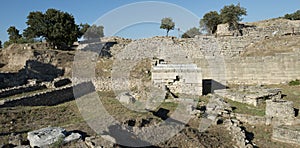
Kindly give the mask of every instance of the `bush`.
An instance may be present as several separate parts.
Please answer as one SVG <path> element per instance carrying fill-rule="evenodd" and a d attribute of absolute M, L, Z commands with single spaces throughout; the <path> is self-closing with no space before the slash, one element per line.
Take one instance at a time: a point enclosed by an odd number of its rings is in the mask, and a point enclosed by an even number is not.
<path fill-rule="evenodd" d="M 292 86 L 300 85 L 300 80 L 296 79 L 297 80 L 293 80 L 289 82 L 289 85 Z"/>
<path fill-rule="evenodd" d="M 300 20 L 300 10 L 298 10 L 295 12 L 290 14 L 286 14 L 284 17 L 285 19 L 294 20 Z"/>

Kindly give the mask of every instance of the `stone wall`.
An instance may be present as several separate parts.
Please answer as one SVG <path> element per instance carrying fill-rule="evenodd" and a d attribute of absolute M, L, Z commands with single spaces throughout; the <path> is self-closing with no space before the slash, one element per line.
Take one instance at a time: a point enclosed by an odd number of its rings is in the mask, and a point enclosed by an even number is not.
<path fill-rule="evenodd" d="M 225 62 L 226 64 L 226 78 L 229 83 L 240 84 L 277 84 L 297 79 L 300 79 L 300 53 L 281 53 L 274 56 L 258 57 L 246 57 L 226 58 Z"/>
<path fill-rule="evenodd" d="M 3 107 L 27 106 L 50 106 L 59 104 L 65 102 L 70 101 L 75 99 L 75 97 L 79 97 L 92 92 L 95 91 L 94 85 L 90 82 L 85 82 L 72 86 L 68 86 L 52 90 L 48 90 L 43 92 L 40 92 L 23 96 L 15 98 L 3 100 L 0 100 L 0 108 Z M 74 94 L 73 90 L 76 91 L 76 95 L 74 98 Z"/>
<path fill-rule="evenodd" d="M 294 123 L 295 117 L 295 113 L 292 101 L 280 100 L 267 100 L 266 103 L 266 118 L 270 120 L 271 120 L 272 124 L 279 124 L 290 125 Z"/>
<path fill-rule="evenodd" d="M 12 96 L 18 94 L 34 91 L 45 89 L 47 88 L 46 85 L 22 85 L 24 86 L 15 87 L 7 89 L 4 89 L 0 90 L 0 98 L 4 98 L 10 96 Z"/>
<path fill-rule="evenodd" d="M 287 143 L 292 143 L 298 145 L 296 146 L 300 146 L 300 126 L 280 126 L 273 128 L 273 132 L 272 137 L 273 140 L 279 141 Z"/>
<path fill-rule="evenodd" d="M 152 76 L 151 80 L 153 81 L 154 85 L 159 87 L 160 88 L 168 87 L 172 93 L 186 94 L 195 95 L 202 95 L 202 83 L 201 70 L 194 64 L 158 64 L 155 66 L 153 66 L 152 71 Z"/>
<path fill-rule="evenodd" d="M 167 38 L 155 38 L 138 40 L 126 46 L 133 49 L 131 54 L 135 55 L 135 57 L 142 57 L 144 55 L 151 54 L 152 50 L 148 49 L 159 50 L 162 48 L 171 51 L 164 51 L 167 52 L 174 52 L 178 48 L 183 49 L 188 59 L 193 60 L 188 64 L 195 63 L 200 68 L 203 79 L 211 79 L 223 84 L 229 83 L 236 84 L 274 84 L 285 83 L 296 79 L 300 79 L 300 52 L 283 53 L 279 53 L 274 56 L 244 57 L 237 56 L 243 51 L 246 46 L 259 41 L 261 39 L 250 38 L 242 36 L 243 37 L 230 37 L 216 38 L 209 36 L 201 36 L 193 39 L 174 40 Z M 109 89 L 110 84 L 106 85 L 106 83 L 110 83 L 111 80 L 106 78 L 97 78 L 97 89 L 101 90 L 105 90 Z M 161 58 L 166 60 L 172 58 L 161 52 Z M 140 54 L 136 49 L 141 48 L 146 51 Z M 134 57 L 125 57 L 121 60 L 127 60 Z M 182 59 L 182 57 L 173 57 L 177 59 Z M 160 47 L 155 47 L 156 43 Z M 147 44 L 151 44 L 148 48 Z"/>
<path fill-rule="evenodd" d="M 264 125 L 266 122 L 266 118 L 262 116 L 254 116 L 246 114 L 239 114 L 235 113 L 234 115 L 236 118 L 237 119 L 242 122 L 245 123 L 247 123 L 251 125 Z"/>

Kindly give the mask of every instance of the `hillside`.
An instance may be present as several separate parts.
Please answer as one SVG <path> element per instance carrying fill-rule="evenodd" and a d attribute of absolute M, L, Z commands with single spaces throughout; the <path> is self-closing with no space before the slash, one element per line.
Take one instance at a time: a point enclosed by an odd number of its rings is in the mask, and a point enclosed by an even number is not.
<path fill-rule="evenodd" d="M 46 43 L 24 44 L 14 44 L 5 49 L 0 49 L 0 115 L 1 119 L 0 136 L 0 146 L 15 145 L 29 145 L 28 132 L 51 126 L 57 126 L 62 127 L 72 132 L 79 133 L 82 137 L 70 143 L 54 143 L 52 147 L 82 147 L 86 148 L 101 147 L 118 147 L 115 143 L 127 137 L 126 142 L 137 140 L 136 134 L 146 139 L 160 140 L 160 135 L 169 134 L 168 127 L 148 132 L 147 127 L 159 128 L 166 118 L 172 129 L 176 129 L 182 126 L 182 130 L 175 133 L 173 137 L 162 142 L 152 145 L 158 147 L 236 147 L 298 147 L 297 138 L 300 133 L 296 130 L 300 123 L 299 108 L 300 89 L 297 85 L 300 74 L 300 39 L 299 30 L 294 30 L 296 34 L 290 35 L 291 28 L 297 26 L 298 21 L 289 21 L 281 19 L 275 19 L 245 24 L 242 37 L 231 34 L 213 36 L 201 35 L 194 38 L 180 39 L 173 37 L 155 37 L 144 39 L 131 40 L 118 37 L 108 37 L 99 42 L 88 43 L 83 41 L 75 50 L 61 50 L 49 49 Z M 100 118 L 107 113 L 119 122 L 109 126 L 102 134 L 90 125 L 104 125 L 108 120 Z M 91 78 L 81 77 L 77 73 L 96 75 Z M 189 94 L 188 90 L 200 90 L 205 93 L 199 93 Z M 101 135 L 115 142 L 105 141 Z M 286 135 L 277 134 L 281 129 Z M 187 123 L 183 125 L 185 117 L 189 119 Z M 277 126 L 287 124 L 292 127 L 285 127 Z M 127 86 L 127 90 L 119 86 Z M 99 97 L 94 99 L 93 94 Z M 129 79 L 124 79 L 124 74 Z M 288 85 L 291 80 L 293 85 Z M 290 142 L 296 139 L 294 143 Z"/>

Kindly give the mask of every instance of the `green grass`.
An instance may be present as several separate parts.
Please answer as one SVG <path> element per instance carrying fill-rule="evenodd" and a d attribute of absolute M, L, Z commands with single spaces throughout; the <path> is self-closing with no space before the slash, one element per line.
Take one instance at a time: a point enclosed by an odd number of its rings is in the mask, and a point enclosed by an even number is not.
<path fill-rule="evenodd" d="M 234 101 L 228 99 L 224 99 L 233 107 L 234 107 L 234 108 L 233 112 L 235 113 L 246 114 L 256 116 L 264 116 L 265 114 L 265 104 L 262 104 L 256 107 L 256 106 L 249 105 L 242 103 Z"/>

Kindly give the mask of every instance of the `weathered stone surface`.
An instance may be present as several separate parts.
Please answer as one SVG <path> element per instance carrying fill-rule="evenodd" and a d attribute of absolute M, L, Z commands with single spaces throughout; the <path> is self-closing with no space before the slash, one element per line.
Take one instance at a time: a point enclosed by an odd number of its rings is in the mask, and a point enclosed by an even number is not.
<path fill-rule="evenodd" d="M 130 104 L 134 103 L 136 101 L 134 97 L 132 96 L 127 92 L 125 92 L 121 93 L 118 97 L 118 100 L 123 103 Z"/>
<path fill-rule="evenodd" d="M 227 89 L 217 90 L 213 91 L 218 95 L 229 99 L 235 101 L 242 103 L 246 103 L 247 104 L 256 106 L 267 100 L 276 100 L 281 99 L 281 90 L 277 88 L 269 89 L 270 88 L 265 88 L 258 86 L 242 86 L 238 89 Z"/>
<path fill-rule="evenodd" d="M 248 140 L 245 133 L 245 129 L 241 128 L 240 123 L 240 121 L 233 119 L 226 119 L 224 122 L 225 127 L 230 131 L 231 135 L 235 136 L 233 137 L 233 141 L 237 142 L 236 143 L 236 147 L 249 147 L 253 146 L 253 145 L 249 139 Z"/>
<path fill-rule="evenodd" d="M 194 95 L 202 95 L 202 81 L 201 70 L 194 64 L 158 64 L 153 66 L 152 71 L 152 78 L 151 78 L 155 86 L 160 87 L 158 88 L 163 88 L 166 86 L 173 94 L 182 93 Z"/>
<path fill-rule="evenodd" d="M 8 140 L 9 144 L 10 144 L 18 146 L 22 144 L 22 138 L 20 134 L 14 135 L 13 133 L 11 136 L 10 134 L 9 141 Z"/>
<path fill-rule="evenodd" d="M 66 135 L 66 130 L 62 128 L 58 127 L 50 127 L 46 128 L 43 128 L 35 131 L 29 132 L 28 131 L 28 135 L 27 139 L 29 140 L 31 148 L 32 147 L 43 147 L 48 146 L 57 142 L 64 139 Z"/>
<path fill-rule="evenodd" d="M 46 127 L 48 128 L 44 128 L 37 130 L 29 132 L 28 133 L 27 139 L 29 140 L 31 148 L 32 147 L 47 147 L 53 144 L 58 143 L 64 144 L 81 139 L 82 136 L 78 133 L 69 133 L 64 129 L 60 127 Z"/>
<path fill-rule="evenodd" d="M 82 135 L 81 137 L 81 134 L 77 133 L 71 133 L 71 134 L 66 137 L 65 136 L 64 143 L 67 143 L 81 139 Z"/>
<path fill-rule="evenodd" d="M 266 118 L 271 119 L 271 123 L 274 124 L 279 124 L 290 125 L 294 123 L 295 119 L 295 114 L 294 110 L 293 103 L 292 101 L 280 100 L 267 100 L 266 103 Z"/>
<path fill-rule="evenodd" d="M 245 114 L 235 114 L 235 116 L 236 118 L 244 123 L 247 123 L 253 125 L 261 125 L 266 124 L 266 118 L 261 116 L 253 116 Z"/>
<path fill-rule="evenodd" d="M 14 147 L 15 148 L 30 148 L 30 146 L 28 145 L 21 145 Z"/>
<path fill-rule="evenodd" d="M 299 146 L 300 146 L 300 127 L 299 125 L 297 126 L 282 126 L 274 127 L 273 130 L 272 139 L 275 140 L 287 143 L 291 143 L 296 144 Z"/>
<path fill-rule="evenodd" d="M 95 148 L 110 147 L 114 147 L 114 143 L 99 136 L 94 136 L 90 137 L 86 137 L 85 140 L 85 144 L 90 148 Z"/>

